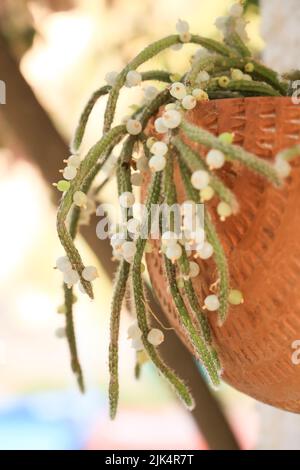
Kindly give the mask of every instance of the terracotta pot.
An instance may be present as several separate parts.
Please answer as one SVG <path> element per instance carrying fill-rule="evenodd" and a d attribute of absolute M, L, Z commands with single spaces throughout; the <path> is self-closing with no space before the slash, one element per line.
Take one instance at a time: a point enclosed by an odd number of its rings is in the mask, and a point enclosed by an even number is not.
<path fill-rule="evenodd" d="M 213 210 L 214 202 L 207 205 L 214 219 L 229 262 L 232 287 L 240 288 L 246 298 L 243 305 L 230 308 L 228 319 L 222 327 L 217 326 L 215 313 L 209 314 L 215 343 L 224 369 L 223 379 L 237 389 L 261 401 L 289 411 L 300 412 L 300 366 L 292 364 L 292 343 L 300 337 L 300 159 L 293 164 L 293 172 L 283 189 L 276 189 L 238 164 L 228 165 L 219 174 L 235 193 L 240 203 L 240 212 L 223 223 L 216 218 Z M 189 113 L 188 120 L 217 134 L 227 131 L 235 132 L 235 143 L 263 158 L 270 159 L 280 150 L 300 142 L 300 106 L 293 105 L 290 98 L 257 97 L 253 98 L 217 100 L 202 104 Z M 183 341 L 190 347 L 181 327 L 172 299 L 168 293 L 159 253 L 156 249 L 146 260 L 154 289 L 170 321 Z M 209 292 L 209 287 L 216 279 L 214 261 L 200 262 L 202 275 L 193 283 L 201 302 Z M 183 201 L 183 189 L 177 173 L 175 180 L 180 200 Z"/>

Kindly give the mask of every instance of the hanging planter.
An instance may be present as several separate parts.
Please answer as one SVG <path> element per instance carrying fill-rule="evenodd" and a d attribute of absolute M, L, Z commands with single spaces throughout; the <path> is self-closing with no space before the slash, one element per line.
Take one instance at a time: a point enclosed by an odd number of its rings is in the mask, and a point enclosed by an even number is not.
<path fill-rule="evenodd" d="M 292 175 L 280 190 L 238 163 L 227 164 L 222 168 L 221 179 L 233 192 L 239 202 L 239 212 L 223 222 L 216 215 L 216 198 L 206 204 L 214 222 L 227 258 L 232 286 L 238 286 L 243 294 L 244 302 L 237 306 L 231 306 L 225 323 L 220 328 L 215 312 L 208 315 L 213 334 L 214 342 L 223 369 L 222 378 L 240 391 L 269 404 L 294 412 L 300 412 L 300 368 L 294 365 L 291 358 L 293 353 L 292 344 L 300 335 L 300 300 L 298 294 L 300 279 L 300 244 L 299 237 L 300 215 L 299 203 L 300 185 L 299 161 L 294 164 Z M 187 120 L 200 128 L 204 128 L 216 135 L 233 131 L 237 145 L 271 162 L 279 151 L 300 142 L 300 107 L 292 103 L 290 98 L 256 97 L 212 101 L 200 104 L 188 114 Z M 146 257 L 152 285 L 171 323 L 188 347 L 193 350 L 188 337 L 184 332 L 172 296 L 168 293 L 162 258 L 157 249 Z M 201 273 L 192 281 L 200 306 L 206 297 L 217 290 L 209 287 L 216 281 L 215 263 L 211 257 L 206 261 L 196 258 Z M 181 202 L 185 200 L 183 185 L 177 170 L 174 182 Z M 191 146 L 200 157 L 204 149 L 187 138 L 187 144 Z"/>
<path fill-rule="evenodd" d="M 151 360 L 189 409 L 195 405 L 185 382 L 160 359 L 159 346 L 164 340 L 163 328 L 151 328 L 149 319 L 152 314 L 144 292 L 143 270 L 146 257 L 153 288 L 175 329 L 205 368 L 210 383 L 217 388 L 222 378 L 249 395 L 276 406 L 295 411 L 300 411 L 299 369 L 292 362 L 292 344 L 300 333 L 300 307 L 297 295 L 300 244 L 297 234 L 300 216 L 298 205 L 299 164 L 291 162 L 298 154 L 300 111 L 290 98 L 292 75 L 283 78 L 253 59 L 245 43 L 246 35 L 241 4 L 231 7 L 230 16 L 218 19 L 217 23 L 224 34 L 224 43 L 191 34 L 187 22 L 178 20 L 177 33 L 151 44 L 126 66 L 120 74 L 108 73 L 107 84 L 94 93 L 83 112 L 72 145 L 72 151 L 57 187 L 63 194 L 57 218 L 57 230 L 66 255 L 57 260 L 56 267 L 63 273 L 65 303 L 60 309 L 66 315 L 66 332 L 71 354 L 71 363 L 80 387 L 84 389 L 83 375 L 77 353 L 73 317 L 73 286 L 77 284 L 81 292 L 93 298 L 92 282 L 97 278 L 96 267 L 85 265 L 74 243 L 80 224 L 89 222 L 98 193 L 109 178 L 107 166 L 116 170 L 119 202 L 122 213 L 120 223 L 109 231 L 114 258 L 119 261 L 111 312 L 111 336 L 109 354 L 110 381 L 109 390 L 111 416 L 115 417 L 119 395 L 118 370 L 118 345 L 121 308 L 128 287 L 134 320 L 127 333 L 136 352 L 136 372 L 138 376 L 144 362 Z M 202 48 L 191 57 L 191 67 L 182 77 L 160 70 L 138 73 L 137 68 L 163 50 L 180 46 L 186 43 L 199 44 Z M 145 86 L 145 99 L 122 124 L 112 127 L 119 95 L 123 86 L 138 86 L 144 81 L 160 82 L 160 88 Z M 80 155 L 80 148 L 89 116 L 97 99 L 109 94 L 104 119 L 103 135 L 85 156 Z M 134 212 L 137 195 L 132 187 L 141 186 L 146 209 L 138 216 Z M 112 152 L 122 141 L 122 149 L 116 158 Z M 99 174 L 104 177 L 100 183 L 94 180 Z"/>

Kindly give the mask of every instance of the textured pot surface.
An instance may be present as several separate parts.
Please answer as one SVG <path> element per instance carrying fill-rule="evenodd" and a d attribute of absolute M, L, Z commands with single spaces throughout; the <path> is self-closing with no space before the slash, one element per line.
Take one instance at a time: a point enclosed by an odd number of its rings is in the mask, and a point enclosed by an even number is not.
<path fill-rule="evenodd" d="M 213 332 L 215 345 L 219 353 L 223 368 L 223 379 L 239 390 L 263 402 L 291 411 L 300 412 L 300 365 L 292 364 L 292 343 L 300 337 L 300 160 L 294 162 L 292 175 L 282 189 L 276 189 L 238 164 L 227 165 L 218 173 L 235 193 L 240 203 L 240 212 L 221 223 L 215 216 L 213 209 L 216 201 L 206 204 L 214 220 L 229 261 L 231 285 L 243 291 L 245 301 L 243 305 L 230 308 L 228 319 L 222 327 L 217 326 L 215 313 L 210 313 L 209 317 Z M 228 131 L 235 133 L 235 143 L 263 158 L 270 159 L 280 150 L 300 142 L 300 106 L 293 105 L 290 98 L 259 97 L 253 98 L 218 100 L 201 104 L 188 114 L 188 120 L 217 134 Z M 151 255 L 147 255 L 147 264 L 154 289 L 170 321 L 182 339 L 186 342 L 172 299 L 168 293 L 159 253 L 155 250 Z M 199 262 L 202 273 L 193 282 L 201 302 L 209 292 L 209 287 L 216 279 L 215 263 L 211 260 Z M 184 198 L 183 190 L 178 176 L 174 176 L 180 200 Z"/>

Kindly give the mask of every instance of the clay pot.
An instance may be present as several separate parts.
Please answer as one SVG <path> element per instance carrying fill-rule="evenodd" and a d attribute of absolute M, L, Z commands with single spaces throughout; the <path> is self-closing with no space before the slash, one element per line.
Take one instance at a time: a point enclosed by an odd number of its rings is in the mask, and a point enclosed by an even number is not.
<path fill-rule="evenodd" d="M 215 313 L 209 314 L 215 344 L 224 370 L 223 379 L 237 389 L 263 402 L 289 411 L 300 412 L 300 365 L 292 364 L 292 343 L 300 337 L 300 159 L 294 163 L 292 175 L 282 189 L 276 189 L 262 178 L 253 174 L 238 164 L 228 165 L 219 174 L 234 192 L 240 203 L 240 212 L 221 223 L 215 216 L 213 208 L 215 202 L 206 204 L 215 222 L 229 262 L 232 287 L 238 288 L 244 293 L 245 304 L 230 308 L 228 319 L 222 327 L 218 327 Z M 300 106 L 293 105 L 290 98 L 257 97 L 253 98 L 217 100 L 201 104 L 188 114 L 188 120 L 217 134 L 227 131 L 235 132 L 235 143 L 263 158 L 270 159 L 280 150 L 300 142 Z M 159 253 L 156 249 L 152 254 L 147 256 L 147 263 L 153 287 L 170 321 L 183 341 L 190 347 L 182 329 L 172 299 L 168 293 Z M 209 286 L 217 279 L 213 260 L 199 262 L 202 274 L 193 282 L 201 303 L 209 291 Z M 180 200 L 183 201 L 183 189 L 177 173 L 175 180 Z"/>

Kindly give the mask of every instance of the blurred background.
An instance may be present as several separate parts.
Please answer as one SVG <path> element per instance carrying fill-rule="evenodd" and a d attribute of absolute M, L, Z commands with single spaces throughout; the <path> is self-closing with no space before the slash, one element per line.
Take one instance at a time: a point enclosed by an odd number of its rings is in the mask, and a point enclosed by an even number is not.
<path fill-rule="evenodd" d="M 108 369 L 107 361 L 111 281 L 83 239 L 78 240 L 88 264 L 97 264 L 101 276 L 96 283 L 95 301 L 91 303 L 85 296 L 80 296 L 75 308 L 79 350 L 86 377 L 87 393 L 83 396 L 78 392 L 69 365 L 69 353 L 65 339 L 59 336 L 65 321 L 56 309 L 62 302 L 61 277 L 53 268 L 56 258 L 62 255 L 55 228 L 55 200 L 50 183 L 58 179 L 58 161 L 67 157 L 65 143 L 69 142 L 82 108 L 92 91 L 101 85 L 107 72 L 121 69 L 127 61 L 151 41 L 174 32 L 177 19 L 182 18 L 189 22 L 193 31 L 205 36 L 219 37 L 214 25 L 215 18 L 225 13 L 232 0 L 142 0 L 0 0 L 0 78 L 7 83 L 7 105 L 0 105 L 0 194 L 2 219 L 0 239 L 0 449 L 208 449 L 205 433 L 175 399 L 150 364 L 145 366 L 140 382 L 136 382 L 133 375 L 134 354 L 125 336 L 131 317 L 124 311 L 121 333 L 121 395 L 119 415 L 114 423 L 109 420 L 107 399 Z M 272 410 L 224 385 L 216 395 L 242 449 L 296 447 L 300 442 L 299 423 L 292 415 Z M 188 57 L 186 52 L 167 51 L 151 64 L 178 72 L 186 69 Z M 249 2 L 249 35 L 258 56 L 265 47 L 260 34 L 260 14 L 255 2 Z M 99 137 L 104 102 L 99 102 L 92 115 L 84 143 L 85 150 Z M 111 202 L 113 186 L 108 186 L 101 194 L 101 200 Z M 125 115 L 133 96 L 121 101 L 120 116 Z M 36 99 L 30 93 L 29 85 L 34 92 Z"/>

